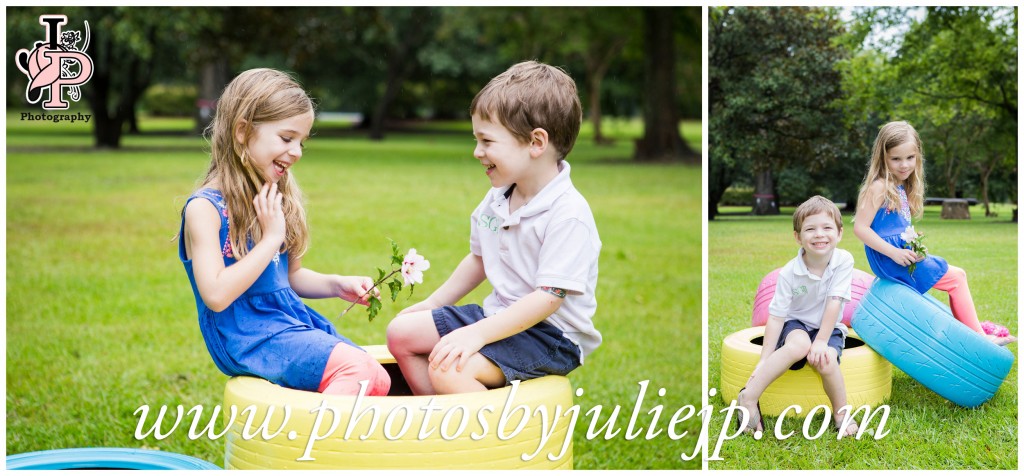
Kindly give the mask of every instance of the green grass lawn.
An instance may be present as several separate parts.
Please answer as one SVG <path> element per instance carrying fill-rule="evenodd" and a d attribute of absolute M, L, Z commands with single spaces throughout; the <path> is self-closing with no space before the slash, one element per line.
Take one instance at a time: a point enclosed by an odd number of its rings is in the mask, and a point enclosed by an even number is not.
<path fill-rule="evenodd" d="M 6 453 L 75 447 L 139 447 L 182 453 L 222 465 L 224 441 L 190 440 L 182 430 L 165 439 L 134 439 L 137 407 L 220 405 L 227 378 L 216 369 L 200 337 L 192 293 L 176 252 L 180 209 L 208 163 L 203 139 L 182 133 L 192 127 L 188 120 L 143 120 L 142 129 L 151 133 L 125 137 L 122 150 L 92 150 L 89 126 L 22 122 L 8 113 L 7 148 Z M 692 453 L 701 427 L 695 419 L 674 428 L 689 435 L 674 441 L 664 431 L 652 440 L 617 437 L 588 439 L 585 411 L 603 405 L 602 424 L 613 407 L 622 406 L 617 427 L 626 427 L 643 379 L 651 382 L 637 423 L 646 427 L 652 419 L 647 412 L 661 405 L 666 418 L 684 405 L 698 405 L 701 399 L 701 169 L 668 164 L 640 165 L 629 161 L 638 128 L 626 122 L 609 128 L 618 140 L 610 147 L 596 147 L 585 133 L 570 156 L 574 183 L 591 204 L 603 240 L 596 321 L 606 340 L 569 379 L 586 393 L 575 399 L 583 411 L 573 437 L 576 469 L 700 468 L 700 461 L 682 461 L 679 454 Z M 415 298 L 425 297 L 443 282 L 468 250 L 468 216 L 490 187 L 472 153 L 473 139 L 464 126 L 454 132 L 408 132 L 375 143 L 349 132 L 336 134 L 324 127 L 309 143 L 302 161 L 294 171 L 306 197 L 313 244 L 303 264 L 322 273 L 367 274 L 388 263 L 391 237 L 404 248 L 415 247 L 432 262 Z M 380 317 L 370 324 L 362 311 L 334 320 L 343 334 L 362 344 L 381 344 L 389 316 L 409 302 L 387 303 Z M 337 300 L 308 302 L 326 316 L 336 316 L 348 304 Z M 700 124 L 684 123 L 682 129 L 697 150 L 700 146 Z M 463 302 L 480 302 L 490 289 L 483 285 Z"/>
<path fill-rule="evenodd" d="M 723 460 L 709 462 L 710 469 L 1016 469 L 1018 459 L 1017 368 L 1016 361 L 1004 384 L 990 401 L 975 410 L 953 405 L 894 367 L 891 398 L 886 402 L 892 410 L 887 425 L 891 433 L 878 441 L 868 438 L 835 440 L 836 432 L 826 432 L 822 439 L 809 440 L 799 436 L 803 420 L 790 419 L 783 424 L 784 432 L 797 431 L 796 437 L 778 441 L 773 435 L 774 422 L 766 419 L 769 435 L 758 442 L 747 435 L 725 443 L 720 454 Z M 782 209 L 782 215 L 773 217 L 722 216 L 708 224 L 709 301 L 708 305 L 709 387 L 719 387 L 721 344 L 725 336 L 750 326 L 752 303 L 758 285 L 764 275 L 795 257 L 798 247 L 792 236 L 792 209 Z M 914 226 L 925 233 L 929 251 L 966 270 L 979 318 L 1007 325 L 1014 335 L 1019 335 L 1017 321 L 1017 224 L 1010 222 L 1012 207 L 1006 205 L 998 206 L 998 218 L 985 218 L 982 207 L 971 207 L 972 221 L 940 220 L 940 207 L 928 207 L 922 220 Z M 839 247 L 852 252 L 858 269 L 870 272 L 862 244 L 852 232 L 851 216 L 844 216 L 846 231 Z M 712 435 L 721 428 L 724 416 L 716 414 Z M 718 395 L 709 399 L 717 409 L 727 406 Z M 945 303 L 949 301 L 945 293 L 932 290 L 932 294 Z M 1008 347 L 1017 356 L 1017 343 Z"/>

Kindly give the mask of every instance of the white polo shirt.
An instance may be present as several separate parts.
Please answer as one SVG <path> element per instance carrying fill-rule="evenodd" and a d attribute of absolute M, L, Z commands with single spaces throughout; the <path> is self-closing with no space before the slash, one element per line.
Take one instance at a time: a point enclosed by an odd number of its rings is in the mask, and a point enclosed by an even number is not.
<path fill-rule="evenodd" d="M 804 249 L 800 248 L 796 257 L 790 261 L 780 270 L 773 299 L 769 305 L 769 315 L 799 320 L 812 329 L 820 329 L 828 297 L 836 296 L 842 299 L 838 317 L 835 327 L 843 332 L 844 337 L 848 332 L 848 328 L 842 323 L 842 313 L 844 305 L 851 300 L 851 284 L 854 261 L 852 256 L 847 250 L 835 249 L 825 270 L 821 277 L 810 274 L 803 259 Z"/>
<path fill-rule="evenodd" d="M 596 309 L 596 289 L 601 243 L 589 205 L 571 183 L 569 162 L 561 161 L 559 174 L 532 199 L 513 213 L 509 214 L 510 187 L 492 189 L 472 213 L 470 244 L 472 253 L 482 257 L 485 273 L 494 290 L 483 302 L 484 315 L 491 317 L 542 286 L 561 288 L 567 292 L 562 304 L 546 321 L 560 330 L 581 349 L 581 360 L 598 346 L 603 339 L 591 321 Z"/>

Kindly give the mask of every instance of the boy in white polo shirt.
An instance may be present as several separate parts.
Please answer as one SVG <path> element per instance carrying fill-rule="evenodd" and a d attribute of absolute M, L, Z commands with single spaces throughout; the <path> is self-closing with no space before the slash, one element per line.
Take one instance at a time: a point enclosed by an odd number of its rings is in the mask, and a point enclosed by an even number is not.
<path fill-rule="evenodd" d="M 793 216 L 794 237 L 801 247 L 797 255 L 780 270 L 774 297 L 770 304 L 761 357 L 745 387 L 737 395 L 737 403 L 746 409 L 750 417 L 745 430 L 764 431 L 758 400 L 766 388 L 789 369 L 798 370 L 808 363 L 821 375 L 822 385 L 831 402 L 836 426 L 847 436 L 857 433 L 857 424 L 842 425 L 846 412 L 841 408 L 847 404 L 845 386 L 839 363 L 848 329 L 840 320 L 844 304 L 850 300 L 853 259 L 851 253 L 835 247 L 842 238 L 843 225 L 840 211 L 834 203 L 822 196 L 814 196 L 799 206 Z"/>
<path fill-rule="evenodd" d="M 457 393 L 478 391 L 552 374 L 564 375 L 579 366 L 602 341 L 592 321 L 596 306 L 595 292 L 601 243 L 589 205 L 570 182 L 570 164 L 563 159 L 573 149 L 583 115 L 575 84 L 563 70 L 529 60 L 515 65 L 493 79 L 475 96 L 470 108 L 476 143 L 473 156 L 482 164 L 493 187 L 471 216 L 470 251 L 445 283 L 423 301 L 401 311 L 387 328 L 387 344 L 414 394 Z M 481 305 L 453 305 L 487 279 L 494 289 Z"/>

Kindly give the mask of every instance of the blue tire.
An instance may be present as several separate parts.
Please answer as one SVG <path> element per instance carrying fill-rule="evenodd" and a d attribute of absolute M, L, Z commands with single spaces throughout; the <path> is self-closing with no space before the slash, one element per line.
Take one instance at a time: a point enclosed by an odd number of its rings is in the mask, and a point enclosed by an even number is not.
<path fill-rule="evenodd" d="M 185 455 L 152 450 L 125 448 L 73 448 L 32 452 L 6 456 L 6 469 L 33 470 L 102 469 L 155 470 L 177 469 L 196 470 L 217 470 L 221 468 L 209 462 Z"/>
<path fill-rule="evenodd" d="M 1010 351 L 991 342 L 954 318 L 949 308 L 928 294 L 923 295 L 904 285 L 890 280 L 876 279 L 854 315 L 851 324 L 863 341 L 898 368 L 934 392 L 960 406 L 971 408 L 981 405 L 994 395 L 1010 371 L 1014 358 Z"/>

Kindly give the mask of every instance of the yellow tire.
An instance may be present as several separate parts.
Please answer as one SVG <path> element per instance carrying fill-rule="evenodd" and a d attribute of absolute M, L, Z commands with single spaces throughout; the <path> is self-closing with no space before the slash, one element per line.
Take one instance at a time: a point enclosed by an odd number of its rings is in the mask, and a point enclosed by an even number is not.
<path fill-rule="evenodd" d="M 239 416 L 230 424 L 226 437 L 225 469 L 572 469 L 572 436 L 569 432 L 569 418 L 565 414 L 573 404 L 572 389 L 567 378 L 559 376 L 548 376 L 521 383 L 515 389 L 508 387 L 481 392 L 451 395 L 366 397 L 336 396 L 284 388 L 258 378 L 236 376 L 226 384 L 223 410 L 227 421 L 233 404 Z M 383 346 L 366 346 L 367 351 L 387 367 L 394 366 L 394 360 Z M 270 413 L 266 431 L 270 438 L 264 438 L 257 430 Z M 500 436 L 498 428 L 505 407 L 509 414 Z M 529 416 L 519 432 L 515 432 L 525 413 L 519 406 L 525 406 Z M 250 406 L 255 409 L 246 435 L 246 421 L 251 413 L 243 411 Z M 356 417 L 347 438 L 346 434 L 354 413 Z M 338 421 L 337 427 L 331 432 L 332 421 Z M 285 419 L 285 406 L 290 410 Z M 396 368 L 389 368 L 394 377 Z"/>
<path fill-rule="evenodd" d="M 877 406 L 891 395 L 892 365 L 862 342 L 855 332 L 851 330 L 846 338 L 846 347 L 842 353 L 840 365 L 847 393 L 847 402 L 855 408 L 864 405 Z M 801 412 L 790 411 L 786 416 L 804 414 L 817 405 L 832 406 L 823 389 L 820 376 L 809 364 L 797 371 L 789 370 L 766 388 L 759 401 L 762 414 L 769 416 L 778 416 L 785 408 L 795 404 L 801 407 Z M 727 404 L 735 399 L 740 389 L 744 387 L 760 357 L 765 326 L 750 328 L 731 334 L 724 339 L 721 353 L 720 388 L 722 398 Z"/>

